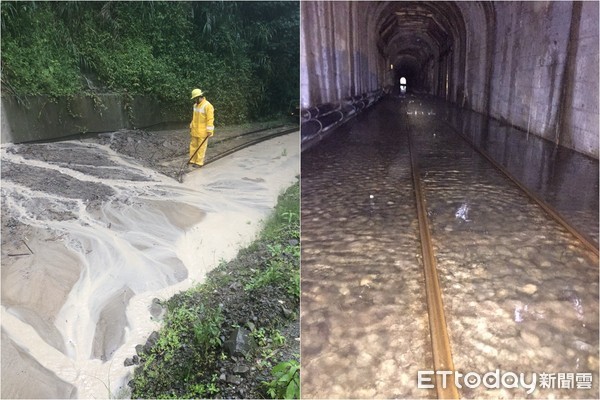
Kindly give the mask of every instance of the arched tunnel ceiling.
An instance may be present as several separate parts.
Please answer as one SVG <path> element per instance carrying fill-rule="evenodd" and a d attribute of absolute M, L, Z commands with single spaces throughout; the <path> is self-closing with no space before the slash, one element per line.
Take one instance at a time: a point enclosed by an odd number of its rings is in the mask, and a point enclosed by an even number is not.
<path fill-rule="evenodd" d="M 369 12 L 374 16 L 375 30 L 379 36 L 377 42 L 380 50 L 392 64 L 398 64 L 404 59 L 403 55 L 409 55 L 418 60 L 422 67 L 427 60 L 438 57 L 442 54 L 453 49 L 457 42 L 464 40 L 465 32 L 465 22 L 458 6 L 453 2 L 418 2 L 391 1 L 371 3 Z"/>
<path fill-rule="evenodd" d="M 408 55 L 418 60 L 421 64 L 431 57 L 435 57 L 439 56 L 439 48 L 432 38 L 427 33 L 423 34 L 417 33 L 409 35 L 402 31 L 398 30 L 394 36 L 390 38 L 389 45 L 387 48 L 387 52 L 390 62 L 395 65 L 399 64 L 401 59 Z"/>
<path fill-rule="evenodd" d="M 408 54 L 401 54 L 403 55 L 399 55 L 396 61 L 396 65 L 403 66 L 399 68 L 396 69 L 402 69 L 402 67 L 409 70 L 416 71 L 420 67 L 420 63 L 418 59 L 412 55 Z"/>

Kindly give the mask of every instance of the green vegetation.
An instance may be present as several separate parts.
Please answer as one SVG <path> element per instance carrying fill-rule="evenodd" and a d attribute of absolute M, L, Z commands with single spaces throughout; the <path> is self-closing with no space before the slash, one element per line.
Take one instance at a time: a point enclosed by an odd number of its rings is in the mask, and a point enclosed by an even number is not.
<path fill-rule="evenodd" d="M 68 96 L 84 92 L 117 92 L 131 96 L 140 94 L 152 96 L 169 106 L 184 119 L 189 118 L 189 94 L 192 88 L 201 87 L 219 112 L 217 123 L 223 125 L 233 124 L 286 112 L 290 101 L 297 98 L 299 89 L 299 4 L 295 2 L 186 2 L 154 1 L 150 2 L 76 1 L 48 2 L 2 1 L 1 6 L 2 35 L 1 42 L 2 90 L 21 98 L 31 95 Z"/>
<path fill-rule="evenodd" d="M 209 273 L 205 282 L 166 301 L 167 313 L 156 344 L 143 355 L 130 384 L 133 398 L 220 398 L 242 397 L 251 398 L 281 396 L 288 398 L 299 398 L 299 348 L 294 348 L 295 337 L 290 337 L 287 329 L 298 321 L 299 308 L 300 256 L 299 231 L 299 184 L 297 183 L 280 196 L 275 211 L 265 223 L 260 236 L 247 248 L 240 251 L 236 259 L 229 262 L 221 260 L 218 267 Z M 242 356 L 229 353 L 225 342 L 237 328 L 248 330 L 252 347 Z M 239 365 L 248 367 L 240 384 L 230 380 Z"/>
<path fill-rule="evenodd" d="M 300 397 L 300 381 L 299 383 L 300 366 L 298 362 L 292 359 L 293 360 L 286 361 L 279 364 L 272 369 L 272 373 L 275 378 L 270 382 L 264 384 L 268 387 L 268 394 L 274 399 L 296 399 Z"/>

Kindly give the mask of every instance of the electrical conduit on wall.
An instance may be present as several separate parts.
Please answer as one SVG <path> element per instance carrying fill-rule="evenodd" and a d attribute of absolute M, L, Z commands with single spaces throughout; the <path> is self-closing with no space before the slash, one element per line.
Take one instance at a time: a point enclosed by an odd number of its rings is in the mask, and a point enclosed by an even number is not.
<path fill-rule="evenodd" d="M 301 141 L 302 151 L 307 150 L 325 137 L 334 129 L 368 108 L 380 100 L 384 93 L 381 89 L 356 96 L 348 97 L 337 103 L 329 103 L 321 104 L 301 110 Z"/>

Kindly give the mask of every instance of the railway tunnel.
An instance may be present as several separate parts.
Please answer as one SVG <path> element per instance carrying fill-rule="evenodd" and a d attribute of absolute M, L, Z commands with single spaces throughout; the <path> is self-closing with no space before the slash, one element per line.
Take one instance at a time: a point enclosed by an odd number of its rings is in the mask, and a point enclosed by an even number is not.
<path fill-rule="evenodd" d="M 598 398 L 598 2 L 301 2 L 302 212 L 302 393 L 304 398 Z"/>

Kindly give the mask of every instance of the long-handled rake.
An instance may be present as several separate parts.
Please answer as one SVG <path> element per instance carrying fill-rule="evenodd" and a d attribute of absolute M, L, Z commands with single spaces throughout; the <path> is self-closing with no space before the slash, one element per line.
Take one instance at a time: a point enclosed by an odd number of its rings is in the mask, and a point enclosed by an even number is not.
<path fill-rule="evenodd" d="M 206 136 L 204 139 L 193 154 L 192 155 L 188 161 L 182 165 L 179 171 L 178 175 L 178 179 L 179 183 L 182 183 L 183 181 L 183 169 L 186 165 L 190 163 L 191 161 L 196 155 L 199 150 L 206 141 L 207 140 L 209 136 Z"/>

